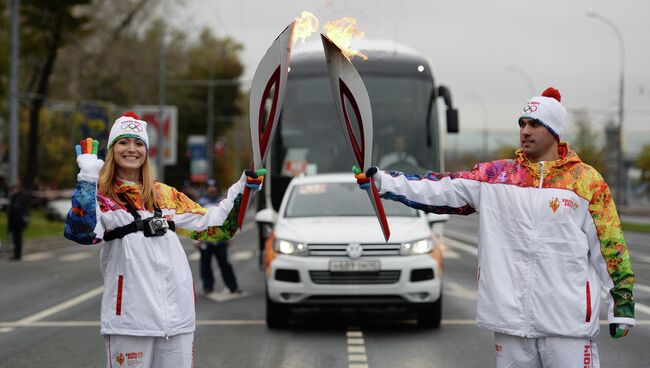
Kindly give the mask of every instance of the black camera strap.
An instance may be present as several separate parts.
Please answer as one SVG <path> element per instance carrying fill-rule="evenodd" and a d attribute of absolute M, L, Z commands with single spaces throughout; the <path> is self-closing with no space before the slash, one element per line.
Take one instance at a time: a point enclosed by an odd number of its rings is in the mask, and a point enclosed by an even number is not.
<path fill-rule="evenodd" d="M 104 241 L 109 241 L 123 237 L 131 233 L 139 231 L 144 231 L 144 222 L 136 209 L 124 194 L 118 192 L 117 196 L 124 202 L 127 209 L 134 218 L 133 222 L 127 225 L 122 226 L 106 232 L 103 238 Z M 162 218 L 162 212 L 160 208 L 154 205 L 154 218 Z M 173 221 L 168 221 L 169 230 L 175 231 L 175 225 Z"/>

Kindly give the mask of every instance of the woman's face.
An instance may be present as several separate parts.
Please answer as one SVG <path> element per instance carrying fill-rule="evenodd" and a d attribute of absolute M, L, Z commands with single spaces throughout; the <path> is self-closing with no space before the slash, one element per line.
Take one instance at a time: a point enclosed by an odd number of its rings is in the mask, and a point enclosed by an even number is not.
<path fill-rule="evenodd" d="M 114 159 L 117 166 L 122 171 L 126 171 L 139 170 L 142 166 L 146 158 L 147 152 L 144 142 L 136 138 L 120 138 L 113 146 Z"/>

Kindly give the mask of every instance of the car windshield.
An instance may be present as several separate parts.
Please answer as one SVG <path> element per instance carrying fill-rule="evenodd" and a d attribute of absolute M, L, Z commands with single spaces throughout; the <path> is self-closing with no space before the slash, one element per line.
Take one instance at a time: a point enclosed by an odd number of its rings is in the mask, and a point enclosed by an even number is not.
<path fill-rule="evenodd" d="M 290 194 L 284 216 L 288 218 L 297 217 L 348 216 L 376 216 L 365 192 L 359 189 L 357 183 L 314 183 L 294 186 Z M 381 199 L 387 216 L 417 217 L 417 211 L 398 202 Z"/>

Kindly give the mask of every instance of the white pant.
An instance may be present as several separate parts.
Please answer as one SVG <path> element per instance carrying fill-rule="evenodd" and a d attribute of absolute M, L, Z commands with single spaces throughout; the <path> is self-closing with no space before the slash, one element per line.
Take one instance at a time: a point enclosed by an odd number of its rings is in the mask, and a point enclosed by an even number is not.
<path fill-rule="evenodd" d="M 168 337 L 127 336 L 123 335 L 105 335 L 105 342 L 107 357 L 107 368 L 179 368 L 192 368 L 194 364 L 194 360 L 193 333 L 187 333 Z"/>
<path fill-rule="evenodd" d="M 497 368 L 513 368 L 517 367 L 528 368 L 599 368 L 599 359 L 595 341 L 588 339 L 580 338 L 558 337 L 526 338 L 498 333 L 494 332 Z"/>

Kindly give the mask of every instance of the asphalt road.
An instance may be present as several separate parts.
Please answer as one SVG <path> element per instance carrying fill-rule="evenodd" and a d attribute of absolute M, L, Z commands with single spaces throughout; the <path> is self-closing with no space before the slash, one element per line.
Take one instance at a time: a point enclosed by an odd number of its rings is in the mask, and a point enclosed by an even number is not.
<path fill-rule="evenodd" d="M 231 245 L 230 256 L 244 294 L 231 300 L 227 293 L 216 293 L 208 297 L 200 294 L 197 255 L 189 242 L 185 242 L 197 289 L 197 330 L 195 334 L 196 367 L 343 367 L 347 368 L 414 367 L 494 367 L 493 343 L 492 334 L 477 328 L 474 323 L 476 295 L 476 239 L 477 217 L 471 216 L 466 218 L 454 217 L 446 227 L 445 278 L 442 327 L 438 330 L 419 329 L 415 324 L 414 316 L 398 310 L 385 311 L 344 309 L 327 311 L 307 310 L 296 313 L 294 323 L 288 330 L 268 330 L 264 323 L 264 291 L 263 274 L 259 271 L 255 251 L 255 231 L 249 222 Z M 99 269 L 97 249 L 70 243 L 67 247 L 27 255 L 22 263 L 0 260 L 0 367 L 105 367 L 104 346 L 99 331 L 100 294 L 102 282 Z M 647 343 L 650 337 L 650 236 L 636 233 L 626 233 L 637 281 L 636 289 L 638 325 L 627 338 L 611 340 L 604 329 L 598 339 L 602 367 L 647 367 L 650 355 Z M 217 274 L 217 291 L 223 287 Z"/>

